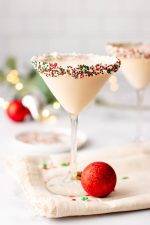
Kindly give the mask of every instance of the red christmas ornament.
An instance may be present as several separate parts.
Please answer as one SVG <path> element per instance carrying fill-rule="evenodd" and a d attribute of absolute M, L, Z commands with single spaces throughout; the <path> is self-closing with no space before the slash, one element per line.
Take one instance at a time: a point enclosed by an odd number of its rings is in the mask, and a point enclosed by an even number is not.
<path fill-rule="evenodd" d="M 85 191 L 90 195 L 96 197 L 105 197 L 113 191 L 115 187 L 117 179 L 116 174 L 114 170 L 111 166 L 104 162 L 94 162 L 90 164 L 83 170 L 83 171 L 81 175 L 81 183 Z"/>
<path fill-rule="evenodd" d="M 12 101 L 9 105 L 7 109 L 7 114 L 9 117 L 10 118 L 14 121 L 19 122 L 24 121 L 27 116 L 31 115 L 29 109 L 24 106 L 20 100 L 15 100 L 13 101 Z"/>

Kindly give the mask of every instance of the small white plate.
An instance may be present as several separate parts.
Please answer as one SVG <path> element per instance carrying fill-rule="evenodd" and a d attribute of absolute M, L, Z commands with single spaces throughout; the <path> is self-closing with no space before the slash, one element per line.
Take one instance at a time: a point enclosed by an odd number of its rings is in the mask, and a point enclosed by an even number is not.
<path fill-rule="evenodd" d="M 70 151 L 70 131 L 67 129 L 62 128 L 60 129 L 53 129 L 44 131 L 28 130 L 17 133 L 14 138 L 15 150 L 17 153 L 22 154 L 28 155 L 31 154 L 41 154 L 56 153 L 60 153 Z M 84 147 L 82 146 L 85 145 L 87 141 L 87 137 L 83 132 L 79 131 L 78 132 L 77 138 L 78 144 L 78 148 Z"/>

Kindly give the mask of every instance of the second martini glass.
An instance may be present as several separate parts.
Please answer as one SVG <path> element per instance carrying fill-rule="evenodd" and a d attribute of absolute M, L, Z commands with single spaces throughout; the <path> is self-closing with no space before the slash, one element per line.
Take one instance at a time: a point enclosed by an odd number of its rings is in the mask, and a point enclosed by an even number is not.
<path fill-rule="evenodd" d="M 137 130 L 135 140 L 136 142 L 140 142 L 144 140 L 142 132 L 143 122 L 142 114 L 143 104 L 144 91 L 146 88 L 150 83 L 150 45 L 146 45 L 141 43 L 111 43 L 107 45 L 107 52 L 112 55 L 119 57 L 121 60 L 121 69 L 124 75 L 132 87 L 134 87 L 136 91 L 137 95 L 137 103 L 138 117 Z"/>
<path fill-rule="evenodd" d="M 81 195 L 82 189 L 80 186 L 80 182 L 77 179 L 78 172 L 77 171 L 77 137 L 78 115 L 84 108 L 96 95 L 101 88 L 111 75 L 113 73 L 117 71 L 120 66 L 120 60 L 115 57 L 92 55 L 94 54 L 51 54 L 46 56 L 36 56 L 31 59 L 32 63 L 34 67 L 39 73 L 49 88 L 60 103 L 68 113 L 70 117 L 71 123 L 71 150 L 70 169 L 68 175 L 64 177 L 63 175 L 59 174 L 56 176 L 51 178 L 48 185 L 49 190 L 56 194 L 67 195 Z"/>

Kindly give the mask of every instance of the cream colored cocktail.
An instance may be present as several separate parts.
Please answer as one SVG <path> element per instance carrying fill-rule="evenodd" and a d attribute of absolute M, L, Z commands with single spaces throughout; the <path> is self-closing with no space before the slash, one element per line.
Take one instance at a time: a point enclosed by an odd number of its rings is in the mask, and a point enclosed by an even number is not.
<path fill-rule="evenodd" d="M 86 105 L 95 97 L 98 92 L 103 86 L 104 84 L 111 75 L 112 74 L 108 72 L 113 68 L 110 66 L 114 63 L 115 65 L 116 58 L 104 57 L 88 54 L 90 55 L 74 55 L 58 56 L 54 55 L 54 57 L 48 56 L 44 58 L 46 64 L 50 63 L 57 64 L 58 67 L 53 70 L 58 70 L 60 69 L 68 71 L 66 74 L 59 76 L 46 76 L 45 73 L 39 71 L 41 76 L 51 91 L 67 112 L 71 113 L 76 115 L 81 112 Z M 78 77 L 71 76 L 71 75 L 75 69 L 77 73 L 74 75 Z M 90 67 L 92 65 L 97 65 L 97 67 Z M 108 66 L 108 71 L 104 68 Z"/>
<path fill-rule="evenodd" d="M 69 114 L 71 119 L 71 158 L 70 175 L 63 181 L 61 176 L 61 178 L 54 177 L 54 179 L 51 179 L 48 189 L 55 193 L 65 195 L 81 195 L 81 193 L 75 193 L 80 188 L 73 188 L 74 185 L 81 185 L 77 180 L 78 172 L 76 167 L 77 141 L 77 131 L 78 115 L 84 108 L 95 97 L 98 92 L 103 86 L 112 73 L 116 72 L 120 66 L 120 60 L 115 57 L 93 55 L 91 54 L 51 54 L 47 56 L 37 56 L 32 58 L 32 63 L 34 67 L 39 73 L 49 88 L 64 108 Z"/>
<path fill-rule="evenodd" d="M 135 58 L 121 58 L 122 66 L 121 64 L 121 69 L 124 75 L 130 84 L 130 85 L 139 90 L 142 90 L 146 88 L 150 83 L 150 60 Z"/>
<path fill-rule="evenodd" d="M 121 60 L 121 69 L 125 77 L 128 81 L 130 85 L 139 90 L 141 90 L 148 86 L 150 83 L 150 45 L 141 44 L 141 43 L 137 44 L 129 43 L 113 43 L 107 45 L 107 52 L 112 55 L 120 58 Z"/>
<path fill-rule="evenodd" d="M 137 130 L 137 136 L 136 140 L 142 140 L 142 127 L 141 116 L 143 97 L 143 91 L 146 87 L 150 85 L 150 45 L 139 43 L 112 43 L 107 45 L 107 51 L 110 55 L 118 57 L 121 59 L 121 69 L 125 77 L 132 87 L 136 89 L 138 102 L 137 106 L 139 110 L 139 120 Z"/>
<path fill-rule="evenodd" d="M 76 115 L 80 113 L 87 104 L 95 97 L 97 93 L 103 86 L 106 81 L 110 76 L 109 74 L 106 74 L 102 76 L 86 77 L 82 79 L 74 79 L 71 77 L 66 76 L 56 77 L 55 78 L 51 77 L 46 77 L 45 75 L 41 75 L 43 79 L 49 88 L 57 99 L 67 112 L 71 113 Z"/>

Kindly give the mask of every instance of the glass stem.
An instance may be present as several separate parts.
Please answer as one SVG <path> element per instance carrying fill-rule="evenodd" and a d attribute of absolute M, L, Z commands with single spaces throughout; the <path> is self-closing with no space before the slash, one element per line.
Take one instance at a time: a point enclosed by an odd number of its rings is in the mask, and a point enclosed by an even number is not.
<path fill-rule="evenodd" d="M 71 158 L 70 167 L 71 177 L 74 178 L 76 177 L 77 173 L 77 136 L 78 120 L 78 116 L 76 115 L 70 114 L 71 126 Z"/>
<path fill-rule="evenodd" d="M 137 107 L 138 113 L 137 126 L 137 130 L 136 139 L 137 141 L 141 141 L 143 136 L 142 137 L 143 125 L 143 105 L 144 95 L 144 91 L 142 90 L 138 90 L 136 91 L 137 93 Z"/>

